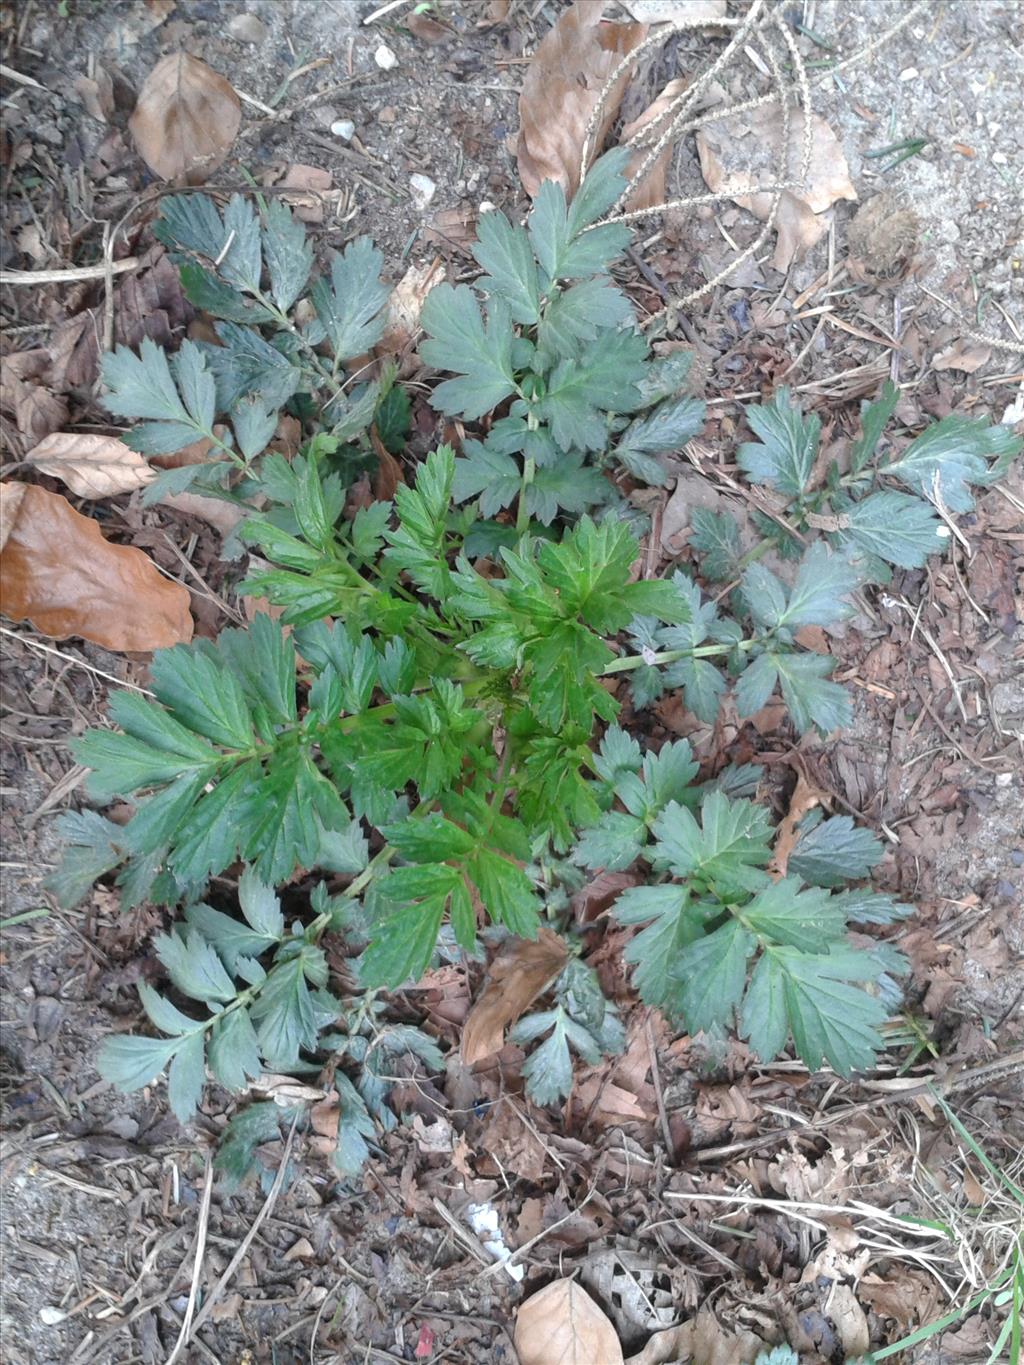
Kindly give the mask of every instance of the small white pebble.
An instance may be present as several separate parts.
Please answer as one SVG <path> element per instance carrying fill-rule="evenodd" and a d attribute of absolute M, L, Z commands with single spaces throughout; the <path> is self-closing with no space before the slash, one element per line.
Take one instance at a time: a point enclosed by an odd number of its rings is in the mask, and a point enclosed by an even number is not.
<path fill-rule="evenodd" d="M 936 536 L 944 538 L 949 538 L 951 535 L 951 531 L 949 527 L 943 524 L 936 529 Z"/>
<path fill-rule="evenodd" d="M 916 67 L 908 67 L 899 73 L 899 81 L 906 82 L 918 78 L 920 73 Z"/>
<path fill-rule="evenodd" d="M 996 151 L 992 156 L 992 160 L 995 164 L 1002 165 L 1007 164 L 1008 159 L 1004 153 Z"/>
<path fill-rule="evenodd" d="M 1000 788 L 1012 785 L 1014 778 L 1014 774 L 1010 771 L 1004 771 L 995 775 L 995 785 Z"/>
<path fill-rule="evenodd" d="M 435 182 L 426 175 L 417 173 L 410 176 L 409 183 L 413 203 L 416 209 L 422 211 L 427 207 L 435 195 L 437 187 Z"/>
<path fill-rule="evenodd" d="M 68 1314 L 63 1310 L 57 1307 L 47 1305 L 39 1308 L 39 1318 L 46 1325 L 50 1326 L 59 1324 L 67 1318 Z"/>
<path fill-rule="evenodd" d="M 337 120 L 330 125 L 330 129 L 333 134 L 345 141 L 350 141 L 354 134 L 355 130 L 355 125 L 353 121 L 349 120 Z"/>
<path fill-rule="evenodd" d="M 237 41 L 255 45 L 259 45 L 265 42 L 270 34 L 266 25 L 256 16 L 244 13 L 235 15 L 228 23 L 228 30 L 229 36 Z"/>
<path fill-rule="evenodd" d="M 374 59 L 377 66 L 381 69 L 386 71 L 394 69 L 398 64 L 398 58 L 394 51 L 385 44 L 381 44 L 376 50 L 374 54 Z"/>
<path fill-rule="evenodd" d="M 479 211 L 481 215 L 485 213 L 491 212 L 496 210 L 496 205 L 488 200 L 482 200 L 479 206 Z"/>

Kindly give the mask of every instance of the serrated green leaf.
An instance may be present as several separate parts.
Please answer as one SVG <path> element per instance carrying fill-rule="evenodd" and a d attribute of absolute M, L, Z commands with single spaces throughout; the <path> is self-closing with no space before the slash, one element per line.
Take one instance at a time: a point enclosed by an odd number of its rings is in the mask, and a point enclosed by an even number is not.
<path fill-rule="evenodd" d="M 216 205 L 208 195 L 200 193 L 165 196 L 160 202 L 160 216 L 153 225 L 154 235 L 165 245 L 204 256 L 213 263 L 223 251 L 228 235 Z"/>
<path fill-rule="evenodd" d="M 769 629 L 775 628 L 786 616 L 787 598 L 785 586 L 775 573 L 762 564 L 755 561 L 745 569 L 742 578 L 742 595 L 751 615 L 758 624 Z"/>
<path fill-rule="evenodd" d="M 670 975 L 682 947 L 700 937 L 703 931 L 703 915 L 692 903 L 688 887 L 675 885 L 651 885 L 626 889 L 616 900 L 611 912 L 618 923 L 626 925 L 650 923 L 626 945 L 624 960 L 634 966 L 633 981 L 645 1003 L 659 1007 L 666 1006 L 670 995 Z"/>
<path fill-rule="evenodd" d="M 628 455 L 634 452 L 650 456 L 677 451 L 702 430 L 707 407 L 703 401 L 691 396 L 667 399 L 643 416 L 633 421 L 620 438 L 614 452 L 617 458 L 628 464 Z"/>
<path fill-rule="evenodd" d="M 847 560 L 829 550 L 823 542 L 819 541 L 811 545 L 804 555 L 780 620 L 765 619 L 769 626 L 785 625 L 791 630 L 807 625 L 830 626 L 849 617 L 856 610 L 847 596 L 859 586 L 860 578 Z"/>
<path fill-rule="evenodd" d="M 689 1031 L 709 1030 L 726 1025 L 741 999 L 746 985 L 747 963 L 755 948 L 755 939 L 735 918 L 731 918 L 712 933 L 683 946 L 671 970 L 671 979 L 678 989 L 678 995 L 673 997 L 672 1004 L 678 1002 Z"/>
<path fill-rule="evenodd" d="M 231 674 L 242 686 L 247 700 L 254 707 L 262 707 L 275 725 L 290 725 L 297 719 L 295 680 L 295 649 L 279 623 L 265 613 L 257 613 L 245 629 L 225 629 L 218 638 L 217 647 Z"/>
<path fill-rule="evenodd" d="M 816 414 L 804 415 L 798 406 L 791 402 L 789 388 L 781 387 L 768 404 L 746 409 L 747 422 L 760 439 L 759 443 L 742 443 L 737 453 L 737 462 L 753 481 L 773 486 L 791 498 L 797 498 L 804 492 L 812 471 L 819 444 L 821 424 Z"/>
<path fill-rule="evenodd" d="M 581 342 L 593 342 L 604 332 L 616 330 L 633 319 L 632 308 L 626 296 L 606 279 L 599 277 L 582 281 L 566 290 L 555 292 L 547 304 L 538 328 L 538 348 L 547 366 L 556 359 L 579 352 Z"/>
<path fill-rule="evenodd" d="M 263 248 L 270 278 L 271 293 L 278 308 L 287 313 L 301 295 L 306 285 L 313 262 L 313 248 L 302 225 L 280 198 L 274 198 L 268 203 L 263 234 Z"/>
<path fill-rule="evenodd" d="M 343 254 L 333 253 L 330 287 L 325 279 L 318 280 L 311 290 L 311 299 L 338 360 L 346 360 L 364 354 L 381 338 L 386 321 L 383 311 L 390 292 L 379 277 L 384 259 L 368 237 L 362 236 L 349 243 Z"/>
<path fill-rule="evenodd" d="M 450 859 L 461 859 L 473 851 L 477 841 L 468 832 L 437 813 L 432 813 L 423 818 L 412 819 L 383 827 L 381 833 L 397 851 L 400 857 L 416 863 L 441 862 Z"/>
<path fill-rule="evenodd" d="M 288 1071 L 298 1063 L 300 1050 L 315 1048 L 318 1034 L 313 1003 L 304 971 L 304 958 L 298 957 L 273 967 L 250 1009 L 259 1042 L 259 1049 L 271 1070 Z"/>
<path fill-rule="evenodd" d="M 701 554 L 701 569 L 705 577 L 716 582 L 722 582 L 739 577 L 739 563 L 742 553 L 739 530 L 736 520 L 726 513 L 717 513 L 708 509 L 696 507 L 691 510 L 690 545 Z"/>
<path fill-rule="evenodd" d="M 713 725 L 718 717 L 721 697 L 726 688 L 726 680 L 710 660 L 697 658 L 685 658 L 670 665 L 665 674 L 665 681 L 671 687 L 682 688 L 686 708 L 704 723 Z"/>
<path fill-rule="evenodd" d="M 478 238 L 472 249 L 476 260 L 487 273 L 478 283 L 488 293 L 499 295 L 508 303 L 513 320 L 525 324 L 537 323 L 539 315 L 539 290 L 536 267 L 527 234 L 521 227 L 512 225 L 504 214 L 494 211 L 481 214 L 477 228 Z"/>
<path fill-rule="evenodd" d="M 165 496 L 197 488 L 214 497 L 223 491 L 223 483 L 230 467 L 223 459 L 162 470 L 141 492 L 142 506 L 151 506 L 161 501 Z M 141 427 L 128 434 L 125 441 L 134 450 L 145 444 L 137 439 L 139 431 L 145 433 L 146 427 Z M 139 453 L 154 454 L 167 452 L 161 449 L 151 449 L 147 446 Z M 171 451 L 180 449 L 181 445 L 176 442 L 170 446 Z M 182 428 L 183 437 L 189 432 Z"/>
<path fill-rule="evenodd" d="M 888 924 L 906 918 L 914 913 L 914 906 L 893 901 L 889 896 L 873 892 L 869 889 L 860 890 L 854 889 L 833 896 L 833 900 L 840 909 L 847 921 L 857 924 Z"/>
<path fill-rule="evenodd" d="M 236 859 L 261 773 L 258 761 L 251 760 L 238 767 L 206 794 L 202 795 L 177 831 L 174 848 L 169 857 L 171 870 L 179 881 L 190 886 L 201 886 L 209 876 L 218 873 Z"/>
<path fill-rule="evenodd" d="M 187 1016 L 146 982 L 141 982 L 138 987 L 141 1002 L 150 1020 L 164 1033 L 177 1036 L 193 1032 L 201 1027 L 201 1021 Z"/>
<path fill-rule="evenodd" d="M 278 898 L 272 887 L 261 882 L 251 867 L 246 867 L 239 880 L 238 888 L 239 904 L 246 921 L 259 934 L 272 942 L 284 936 L 284 919 Z"/>
<path fill-rule="evenodd" d="M 463 444 L 461 457 L 456 460 L 452 494 L 456 502 L 461 503 L 479 496 L 481 513 L 491 518 L 512 503 L 520 491 L 521 473 L 518 465 L 510 456 L 498 453 L 489 444 L 467 439 Z"/>
<path fill-rule="evenodd" d="M 1010 460 L 1024 449 L 1024 438 L 1017 437 L 1010 426 L 991 425 L 985 417 L 973 418 L 953 413 L 929 427 L 904 450 L 899 460 L 885 466 L 883 472 L 898 479 L 928 499 L 934 498 L 936 485 L 944 506 L 955 512 L 966 513 L 975 507 L 970 485 L 988 486 L 1009 467 Z"/>
<path fill-rule="evenodd" d="M 603 814 L 597 824 L 584 832 L 573 855 L 573 860 L 588 868 L 620 871 L 629 867 L 639 855 L 646 841 L 646 831 L 643 820 L 634 815 L 612 811 Z"/>
<path fill-rule="evenodd" d="M 246 749 L 253 744 L 252 718 L 239 682 L 216 654 L 196 645 L 177 645 L 170 649 L 158 651 L 151 666 L 154 688 L 159 699 L 185 727 L 229 749 Z"/>
<path fill-rule="evenodd" d="M 90 891 L 95 881 L 122 862 L 123 851 L 119 846 L 121 829 L 94 811 L 64 812 L 56 822 L 54 828 L 62 843 L 60 864 L 44 881 L 43 886 L 55 895 L 61 908 L 72 908 Z"/>
<path fill-rule="evenodd" d="M 779 676 L 781 691 L 795 726 L 802 733 L 806 733 L 813 724 L 823 735 L 852 723 L 852 705 L 845 689 L 838 684 L 828 681 L 826 676 L 834 670 L 836 659 L 808 652 L 800 654 L 773 654 L 769 656 Z"/>
<path fill-rule="evenodd" d="M 263 306 L 248 300 L 234 288 L 195 262 L 184 262 L 179 271 L 183 290 L 189 301 L 198 309 L 218 318 L 253 326 L 257 326 L 272 320 L 274 315 Z"/>
<path fill-rule="evenodd" d="M 632 331 L 621 331 L 604 339 L 601 346 L 578 359 L 564 359 L 557 364 L 550 377 L 546 394 L 536 402 L 538 417 L 550 425 L 556 443 L 565 448 L 579 447 L 584 450 L 602 450 L 608 438 L 607 412 L 627 413 L 636 409 L 641 401 L 638 383 L 643 376 L 647 344 L 643 337 Z"/>
<path fill-rule="evenodd" d="M 275 433 L 279 416 L 277 410 L 267 405 L 259 394 L 239 400 L 232 410 L 232 423 L 241 454 L 248 461 L 263 453 Z"/>
<path fill-rule="evenodd" d="M 258 1167 L 256 1148 L 280 1137 L 280 1122 L 290 1117 L 292 1111 L 270 1100 L 249 1105 L 234 1116 L 225 1128 L 216 1152 L 215 1161 L 217 1169 L 223 1172 L 226 1192 L 230 1193 Z"/>
<path fill-rule="evenodd" d="M 207 1002 L 228 1002 L 234 999 L 236 994 L 235 986 L 214 949 L 201 934 L 189 928 L 182 934 L 160 934 L 153 940 L 156 953 L 175 986 L 192 999 Z"/>
<path fill-rule="evenodd" d="M 369 1157 L 369 1151 L 365 1139 L 374 1136 L 375 1130 L 364 1100 L 348 1078 L 341 1071 L 335 1074 L 335 1086 L 339 1099 L 339 1118 L 336 1148 L 332 1157 L 332 1165 L 342 1178 L 347 1179 L 357 1175 Z"/>
<path fill-rule="evenodd" d="M 788 863 L 788 869 L 813 886 L 840 887 L 847 881 L 867 877 L 883 856 L 883 846 L 870 830 L 856 827 L 849 816 L 834 816 L 799 834 Z"/>
<path fill-rule="evenodd" d="M 202 766 L 194 760 L 153 748 L 128 735 L 106 730 L 90 730 L 72 745 L 72 752 L 77 762 L 90 769 L 86 784 L 88 792 L 98 801 L 106 803 L 118 796 L 126 797 L 138 790 L 170 782 L 184 772 Z"/>
<path fill-rule="evenodd" d="M 535 939 L 539 925 L 539 901 L 530 880 L 522 869 L 491 849 L 482 848 L 466 862 L 466 871 L 477 887 L 483 904 L 492 922 L 502 924 L 520 937 Z"/>
<path fill-rule="evenodd" d="M 778 680 L 778 672 L 774 655 L 766 653 L 758 656 L 745 669 L 736 682 L 735 693 L 738 714 L 742 719 L 752 716 L 766 704 Z"/>
<path fill-rule="evenodd" d="M 179 1044 L 171 1061 L 168 1074 L 168 1102 L 171 1110 L 180 1123 L 185 1124 L 189 1122 L 198 1107 L 205 1082 L 205 1035 L 201 1032 L 196 1032 L 179 1040 Z"/>
<path fill-rule="evenodd" d="M 595 163 L 574 197 L 572 206 L 567 209 L 564 189 L 555 181 L 542 182 L 528 221 L 528 230 L 537 259 L 546 278 L 544 285 L 559 279 L 581 278 L 600 273 L 628 244 L 631 234 L 624 224 L 606 224 L 585 232 L 618 197 L 626 183 L 621 173 L 626 162 L 620 154 L 625 149 L 614 149 Z"/>
<path fill-rule="evenodd" d="M 630 151 L 623 147 L 615 147 L 596 159 L 587 171 L 569 206 L 567 224 L 570 235 L 575 236 L 595 223 L 613 207 L 627 187 L 626 171 L 630 160 Z"/>
<path fill-rule="evenodd" d="M 742 922 L 757 934 L 765 936 L 779 944 L 789 945 L 811 953 L 822 953 L 843 936 L 845 918 L 841 907 L 827 892 L 816 887 L 801 889 L 800 878 L 789 876 L 764 887 L 742 911 Z"/>
<path fill-rule="evenodd" d="M 768 881 L 763 869 L 770 857 L 769 841 L 771 828 L 766 810 L 746 800 L 732 801 L 719 791 L 713 791 L 706 797 L 701 810 L 701 826 L 687 808 L 673 802 L 654 820 L 653 831 L 658 842 L 654 853 L 658 863 L 669 866 L 677 876 L 701 881 L 713 886 L 721 897 L 757 890 Z"/>
<path fill-rule="evenodd" d="M 544 526 L 550 525 L 559 513 L 578 514 L 609 500 L 613 488 L 597 469 L 585 465 L 583 451 L 566 452 L 558 465 L 538 468 L 526 490 L 526 501 L 529 514 Z"/>
<path fill-rule="evenodd" d="M 744 1021 L 744 1028 L 760 1056 L 778 1039 L 778 996 L 781 986 L 788 1021 L 799 1055 L 812 1070 L 819 1068 L 826 1058 L 840 1075 L 849 1075 L 853 1070 L 871 1066 L 882 1043 L 877 1030 L 887 1014 L 883 1005 L 874 997 L 842 980 L 832 979 L 827 973 L 827 960 L 818 955 L 806 955 L 791 947 L 770 950 L 771 967 L 763 969 L 765 982 L 755 1000 L 756 1007 Z M 765 1027 L 764 1001 L 771 1001 Z"/>
<path fill-rule="evenodd" d="M 560 1009 L 555 1012 L 554 1026 L 550 1035 L 524 1062 L 521 1073 L 530 1099 L 538 1105 L 554 1104 L 569 1095 L 572 1087 L 572 1063 L 566 1034 L 568 1021 L 564 1011 Z M 523 1024 L 527 1021 L 521 1021 L 511 1036 L 524 1041 Z"/>
<path fill-rule="evenodd" d="M 486 328 L 474 295 L 467 286 L 442 284 L 432 289 L 424 302 L 420 322 L 430 337 L 419 345 L 419 353 L 424 362 L 437 369 L 457 373 L 461 378 L 445 381 L 433 392 L 432 403 L 444 413 L 459 413 L 471 419 L 479 418 L 492 410 L 516 388 L 511 355 L 512 329 L 508 307 L 500 297 L 491 300 Z"/>
<path fill-rule="evenodd" d="M 209 1066 L 216 1080 L 227 1088 L 239 1091 L 246 1089 L 248 1079 L 258 1076 L 262 1070 L 256 1033 L 247 1010 L 240 1007 L 226 1013 L 215 1022 L 211 1032 L 208 1053 Z"/>
<path fill-rule="evenodd" d="M 104 1039 L 97 1058 L 97 1069 L 104 1080 L 113 1084 L 126 1093 L 130 1093 L 152 1083 L 162 1072 L 181 1044 L 180 1038 L 157 1039 L 140 1036 L 119 1035 Z"/>
<path fill-rule="evenodd" d="M 874 493 L 846 509 L 843 515 L 846 525 L 839 535 L 838 544 L 877 556 L 899 567 L 912 568 L 922 567 L 930 554 L 940 552 L 946 546 L 945 529 L 930 504 L 920 498 L 890 490 L 882 490 Z"/>
<path fill-rule="evenodd" d="M 285 353 L 269 343 L 255 330 L 230 321 L 216 323 L 215 329 L 222 345 L 205 345 L 204 353 L 207 364 L 214 375 L 218 410 L 229 411 L 242 399 L 253 394 L 259 395 L 269 408 L 281 409 L 303 383 L 302 372 Z"/>
<path fill-rule="evenodd" d="M 409 979 L 418 980 L 429 965 L 437 941 L 451 885 L 439 894 L 425 896 L 418 903 L 401 907 L 383 921 L 362 957 L 359 969 L 361 982 L 370 989 L 381 987 L 396 988 Z M 392 884 L 397 873 L 387 880 Z"/>
<path fill-rule="evenodd" d="M 862 402 L 860 417 L 861 423 L 861 435 L 852 445 L 850 453 L 850 470 L 856 474 L 863 470 L 875 453 L 885 427 L 893 413 L 900 397 L 900 389 L 889 378 L 885 384 L 878 399 L 872 402 Z"/>

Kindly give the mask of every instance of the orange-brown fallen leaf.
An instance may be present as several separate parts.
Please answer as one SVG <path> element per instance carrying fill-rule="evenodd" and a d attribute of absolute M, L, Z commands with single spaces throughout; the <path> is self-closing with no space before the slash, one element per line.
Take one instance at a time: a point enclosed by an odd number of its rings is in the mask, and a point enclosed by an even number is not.
<path fill-rule="evenodd" d="M 25 460 L 43 473 L 62 480 L 77 496 L 89 499 L 98 499 L 143 488 L 155 476 L 144 458 L 116 437 L 65 432 L 55 432 L 46 437 L 28 453 Z"/>
<path fill-rule="evenodd" d="M 517 1313 L 514 1335 L 514 1344 L 522 1365 L 623 1365 L 622 1349 L 612 1323 L 598 1305 L 574 1279 L 560 1279 L 550 1283 L 523 1303 Z"/>
<path fill-rule="evenodd" d="M 111 650 L 145 652 L 191 640 L 193 632 L 187 589 L 163 577 L 150 559 L 137 548 L 113 545 L 103 537 L 97 522 L 78 513 L 62 495 L 51 493 L 37 485 L 3 484 L 3 504 L 14 503 L 0 558 L 4 612 L 14 620 L 28 620 L 42 633 L 54 638 L 78 636 Z"/>
<path fill-rule="evenodd" d="M 241 106 L 237 94 L 226 79 L 201 60 L 181 51 L 163 57 L 145 80 L 128 124 L 138 151 L 151 170 L 165 181 L 184 177 L 190 185 L 201 184 L 224 162 L 241 126 Z"/>
<path fill-rule="evenodd" d="M 778 825 L 773 855 L 769 869 L 772 875 L 781 879 L 786 876 L 788 861 L 797 841 L 797 828 L 800 822 L 809 811 L 829 798 L 827 793 L 810 782 L 801 770 L 791 798 L 787 814 Z"/>
<path fill-rule="evenodd" d="M 516 940 L 500 952 L 491 967 L 489 979 L 482 995 L 469 1012 L 463 1032 L 461 1047 L 463 1061 L 469 1066 L 500 1051 L 504 1044 L 504 1030 L 519 1018 L 533 1001 L 561 971 L 567 956 L 565 944 L 550 930 L 542 928 L 536 940 Z"/>
<path fill-rule="evenodd" d="M 644 39 L 648 28 L 642 23 L 603 23 L 604 0 L 576 0 L 542 39 L 527 70 L 519 99 L 520 127 L 517 149 L 518 170 L 525 189 L 532 198 L 546 178 L 559 181 L 570 196 L 579 185 L 581 161 L 588 124 L 606 81 L 624 57 Z M 621 75 L 610 92 L 601 117 L 590 138 L 590 155 L 598 154 L 620 104 L 628 79 L 628 72 Z"/>

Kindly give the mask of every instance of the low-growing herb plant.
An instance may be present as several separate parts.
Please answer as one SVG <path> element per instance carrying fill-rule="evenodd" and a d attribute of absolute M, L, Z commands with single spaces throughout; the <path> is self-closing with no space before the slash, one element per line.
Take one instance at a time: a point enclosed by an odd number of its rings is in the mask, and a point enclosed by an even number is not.
<path fill-rule="evenodd" d="M 437 408 L 477 426 L 457 454 L 445 445 L 427 457 L 411 486 L 346 516 L 344 491 L 386 433 L 400 446 L 409 404 L 392 371 L 352 391 L 342 367 L 381 337 L 385 299 L 378 254 L 361 238 L 310 286 L 314 260 L 303 230 L 277 202 L 258 215 L 237 196 L 223 214 L 202 195 L 169 198 L 157 233 L 180 258 L 188 296 L 218 318 L 219 346 L 187 342 L 171 361 L 152 343 L 107 358 L 110 410 L 143 421 L 127 438 L 138 450 L 164 454 L 204 436 L 226 457 L 163 475 L 155 493 L 191 484 L 247 504 L 239 541 L 255 553 L 241 589 L 280 610 L 218 637 L 156 654 L 150 700 L 125 690 L 110 701 L 116 730 L 91 730 L 75 748 L 97 803 L 129 798 L 137 809 L 124 826 L 91 811 L 65 816 L 66 858 L 50 885 L 65 904 L 82 897 L 97 877 L 113 874 L 127 906 L 150 900 L 182 908 L 183 917 L 155 947 L 180 1004 L 144 985 L 141 1002 L 163 1037 L 115 1037 L 103 1049 L 102 1073 L 129 1090 L 168 1067 L 172 1108 L 185 1120 L 199 1101 L 207 1073 L 234 1090 L 262 1071 L 329 1074 L 337 1097 L 339 1173 L 355 1172 L 373 1134 L 396 1121 L 387 1103 L 394 1060 L 409 1053 L 430 1069 L 441 1064 L 435 1042 L 410 1024 L 392 1022 L 378 993 L 418 979 L 434 959 L 478 952 L 480 933 L 534 936 L 542 922 L 569 929 L 565 888 L 585 869 L 642 868 L 646 882 L 618 897 L 611 914 L 638 931 L 625 952 L 642 998 L 695 1031 L 737 1027 L 764 1060 L 792 1041 L 810 1067 L 827 1060 L 841 1073 L 870 1064 L 904 961 L 884 943 L 850 936 L 850 926 L 890 924 L 908 909 L 846 882 L 865 880 L 881 854 L 877 840 L 844 817 L 805 819 L 785 867 L 773 867 L 773 828 L 755 796 L 759 768 L 727 768 L 705 783 L 685 741 L 648 754 L 616 724 L 626 692 L 641 707 L 673 687 L 700 719 L 714 723 L 730 683 L 740 715 L 752 714 L 779 688 L 797 730 L 832 731 L 851 715 L 831 657 L 801 648 L 798 631 L 843 620 L 857 587 L 943 547 L 940 518 L 920 494 L 955 512 L 970 505 L 969 485 L 990 483 L 1020 445 L 1007 433 L 948 417 L 879 469 L 874 457 L 895 394 L 865 408 L 863 438 L 818 481 L 818 421 L 794 408 L 784 390 L 749 418 L 761 442 L 740 448 L 739 465 L 770 489 L 803 542 L 787 582 L 761 562 L 767 549 L 792 550 L 776 533 L 746 551 L 728 517 L 695 512 L 691 539 L 705 582 L 730 584 L 727 612 L 685 573 L 638 581 L 639 545 L 610 473 L 663 482 L 660 460 L 700 429 L 703 405 L 680 394 L 686 361 L 654 361 L 607 269 L 629 240 L 623 227 L 598 221 L 622 191 L 621 155 L 596 164 L 570 206 L 558 186 L 543 186 L 525 229 L 492 212 L 480 221 L 478 287 L 439 285 L 424 304 L 422 358 L 448 375 L 432 396 Z M 574 950 L 547 1003 L 516 1025 L 528 1094 L 546 1104 L 569 1094 L 573 1051 L 590 1063 L 622 1047 L 623 1025 Z M 239 1115 L 227 1133 L 225 1166 L 237 1178 L 280 1117 L 258 1103 Z M 291 461 L 267 448 L 283 407 L 303 419 L 309 438 Z M 344 986 L 335 994 L 327 950 L 342 954 Z M 237 915 L 223 883 L 241 861 Z M 553 523 L 589 511 L 567 530 Z"/>

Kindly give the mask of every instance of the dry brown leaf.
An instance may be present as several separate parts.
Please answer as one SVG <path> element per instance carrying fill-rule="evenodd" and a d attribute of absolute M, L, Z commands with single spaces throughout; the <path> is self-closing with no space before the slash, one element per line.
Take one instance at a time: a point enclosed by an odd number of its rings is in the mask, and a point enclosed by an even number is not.
<path fill-rule="evenodd" d="M 224 162 L 241 126 L 241 101 L 226 79 L 201 60 L 185 52 L 175 52 L 162 59 L 145 80 L 128 124 L 140 155 L 153 172 L 166 181 L 184 177 L 189 184 L 201 184 Z"/>
<path fill-rule="evenodd" d="M 177 494 L 167 494 L 159 500 L 160 505 L 185 514 L 198 517 L 226 537 L 232 532 L 244 515 L 244 509 L 236 504 L 217 498 L 185 491 Z"/>
<path fill-rule="evenodd" d="M 332 190 L 333 180 L 331 172 L 325 169 L 301 163 L 294 163 L 289 166 L 283 178 L 278 182 L 281 188 L 295 189 L 296 193 L 285 195 L 285 200 L 293 209 L 296 217 L 309 224 L 323 223 L 325 216 L 324 195 Z"/>
<path fill-rule="evenodd" d="M 549 1284 L 522 1304 L 517 1313 L 514 1335 L 514 1344 L 522 1365 L 623 1365 L 622 1349 L 612 1323 L 589 1295 L 573 1279 L 559 1279 Z"/>
<path fill-rule="evenodd" d="M 531 1003 L 561 971 L 567 956 L 565 944 L 550 930 L 542 927 L 536 940 L 516 940 L 501 951 L 491 966 L 488 982 L 480 998 L 468 1013 L 460 1047 L 463 1060 L 468 1066 L 500 1051 L 504 1044 L 504 1029 L 521 1016 Z"/>
<path fill-rule="evenodd" d="M 769 216 L 773 194 L 745 192 L 756 186 L 798 176 L 803 154 L 804 114 L 799 110 L 792 115 L 788 153 L 788 172 L 780 172 L 780 155 L 782 151 L 782 113 L 776 106 L 765 106 L 752 112 L 710 122 L 695 133 L 702 174 L 711 192 L 727 191 L 736 203 L 764 222 Z M 829 125 L 817 115 L 811 115 L 811 154 L 806 186 L 799 194 L 783 190 L 776 224 L 778 235 L 773 264 L 781 272 L 813 246 L 827 230 L 829 220 L 822 216 L 838 199 L 857 200 L 842 147 Z"/>
<path fill-rule="evenodd" d="M 970 343 L 962 337 L 933 358 L 932 366 L 936 371 L 953 370 L 969 374 L 973 373 L 986 364 L 991 359 L 991 348 L 984 344 Z"/>
<path fill-rule="evenodd" d="M 412 35 L 429 45 L 436 45 L 444 42 L 452 37 L 453 33 L 451 29 L 426 14 L 413 11 L 404 20 L 405 26 Z"/>
<path fill-rule="evenodd" d="M 1 552 L 15 523 L 21 503 L 28 485 L 12 481 L 0 483 L 0 550 Z"/>
<path fill-rule="evenodd" d="M 63 432 L 57 432 L 48 436 L 28 453 L 25 459 L 43 473 L 62 480 L 77 496 L 89 499 L 99 499 L 142 488 L 154 478 L 154 474 L 143 457 L 116 437 Z"/>
<path fill-rule="evenodd" d="M 76 78 L 72 86 L 88 115 L 101 122 L 109 122 L 113 116 L 115 109 L 112 78 L 105 68 L 97 63 L 93 79 L 83 75 Z"/>
<path fill-rule="evenodd" d="M 477 21 L 477 28 L 488 28 L 503 22 L 508 16 L 512 0 L 489 0 L 485 17 Z"/>
<path fill-rule="evenodd" d="M 387 321 L 385 331 L 376 349 L 379 354 L 397 354 L 408 348 L 419 328 L 419 319 L 425 299 L 434 286 L 444 279 L 444 266 L 439 257 L 434 257 L 431 262 L 411 265 L 390 295 L 387 307 Z"/>
<path fill-rule="evenodd" d="M 145 652 L 191 640 L 193 632 L 187 589 L 163 577 L 145 554 L 132 547 L 113 545 L 104 538 L 97 522 L 78 513 L 63 496 L 34 485 L 26 485 L 0 557 L 5 613 L 16 620 L 28 619 L 41 633 L 58 639 L 76 635 L 111 650 Z"/>
<path fill-rule="evenodd" d="M 796 786 L 791 797 L 787 814 L 778 825 L 773 855 L 769 868 L 772 875 L 781 879 L 785 877 L 789 858 L 797 841 L 797 826 L 807 812 L 828 799 L 828 794 L 810 782 L 800 770 Z"/>
<path fill-rule="evenodd" d="M 744 1330 L 735 1336 L 726 1329 L 709 1309 L 701 1309 L 695 1318 L 675 1328 L 656 1333 L 641 1352 L 628 1358 L 625 1365 L 674 1365 L 680 1361 L 692 1361 L 696 1365 L 740 1365 L 754 1360 L 760 1351 L 764 1349 L 765 1343 L 750 1331 Z"/>
<path fill-rule="evenodd" d="M 673 150 L 673 144 L 669 142 L 640 185 L 634 187 L 624 205 L 626 211 L 643 209 L 665 202 L 667 195 L 666 177 Z M 667 84 L 652 104 L 634 120 L 623 126 L 620 142 L 625 144 L 664 114 L 674 100 L 687 88 L 689 80 L 677 78 Z M 648 154 L 649 148 L 643 148 L 632 156 L 626 170 L 626 177 L 632 181 L 635 173 Z"/>
<path fill-rule="evenodd" d="M 606 81 L 620 61 L 642 41 L 648 29 L 641 23 L 603 23 L 604 0 L 576 0 L 538 44 L 526 73 L 519 100 L 520 128 L 516 153 L 519 173 L 527 193 L 533 198 L 546 178 L 559 181 L 570 195 L 578 188 L 586 128 Z M 617 112 L 629 77 L 626 72 L 610 91 L 602 117 L 591 138 L 591 154 L 600 149 Z"/>

